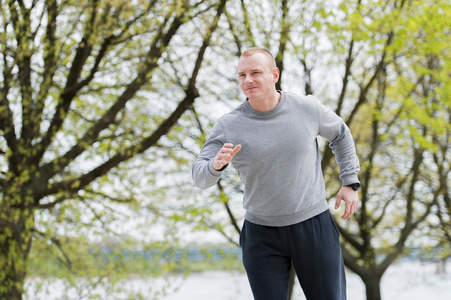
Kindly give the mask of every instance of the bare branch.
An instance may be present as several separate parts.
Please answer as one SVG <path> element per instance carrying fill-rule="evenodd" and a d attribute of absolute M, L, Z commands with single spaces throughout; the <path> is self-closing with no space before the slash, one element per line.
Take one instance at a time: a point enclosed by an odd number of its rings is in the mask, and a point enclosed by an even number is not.
<path fill-rule="evenodd" d="M 117 115 L 125 106 L 128 101 L 132 99 L 140 88 L 147 83 L 153 70 L 158 66 L 157 61 L 170 41 L 184 21 L 184 15 L 182 14 L 173 20 L 172 24 L 168 31 L 164 33 L 162 28 L 151 46 L 144 64 L 143 64 L 134 80 L 128 85 L 123 93 L 104 115 L 98 120 L 72 148 L 61 157 L 56 159 L 41 167 L 42 173 L 47 175 L 41 179 L 46 181 L 68 165 L 94 142 L 97 138 L 100 132 L 105 129 L 113 123 Z M 44 152 L 43 148 L 35 160 L 40 159 Z M 123 157 L 124 160 L 130 157 L 129 155 Z M 104 45 L 106 52 L 107 45 Z M 131 154 L 135 153 L 127 151 Z"/>
<path fill-rule="evenodd" d="M 37 200 L 44 196 L 68 189 L 76 191 L 86 186 L 100 176 L 105 174 L 120 163 L 138 154 L 142 153 L 149 148 L 155 145 L 161 137 L 167 133 L 189 107 L 193 104 L 195 99 L 199 96 L 196 86 L 196 79 L 202 63 L 205 52 L 208 46 L 213 33 L 216 29 L 219 19 L 223 12 L 227 0 L 222 0 L 218 6 L 217 13 L 205 36 L 204 41 L 199 51 L 197 59 L 189 82 L 185 92 L 186 96 L 172 113 L 151 135 L 140 142 L 126 149 L 122 150 L 105 162 L 79 178 L 65 182 L 59 182 L 50 187 L 42 189 L 38 194 Z M 184 15 L 182 14 L 174 19 L 171 27 L 166 34 L 161 39 L 162 43 L 155 42 L 148 53 L 150 57 L 147 61 L 145 69 L 139 73 L 137 77 L 134 81 L 124 92 L 118 100 L 116 104 L 112 107 L 83 139 L 84 142 L 90 141 L 106 126 L 111 123 L 117 113 L 145 82 L 147 76 L 149 76 L 149 71 L 156 67 L 156 61 L 177 30 L 185 20 Z M 65 154 L 63 158 L 48 164 L 43 167 L 47 173 L 52 175 L 57 173 L 59 169 L 67 165 L 66 159 L 70 159 L 75 157 L 83 151 L 85 146 L 78 144 Z"/>

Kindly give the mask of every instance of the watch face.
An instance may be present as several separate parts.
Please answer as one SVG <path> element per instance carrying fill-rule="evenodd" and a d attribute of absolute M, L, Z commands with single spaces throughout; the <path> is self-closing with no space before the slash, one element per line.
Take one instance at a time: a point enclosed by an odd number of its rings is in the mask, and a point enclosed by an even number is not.
<path fill-rule="evenodd" d="M 350 187 L 355 191 L 358 191 L 360 187 L 360 184 L 359 183 L 356 183 L 348 185 Z"/>

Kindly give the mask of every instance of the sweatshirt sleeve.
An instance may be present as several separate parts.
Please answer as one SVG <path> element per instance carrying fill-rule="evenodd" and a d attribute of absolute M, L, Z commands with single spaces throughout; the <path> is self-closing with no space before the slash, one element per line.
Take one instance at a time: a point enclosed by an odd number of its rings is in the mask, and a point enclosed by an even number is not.
<path fill-rule="evenodd" d="M 360 169 L 359 161 L 357 156 L 354 142 L 350 130 L 341 117 L 340 117 L 331 110 L 322 105 L 319 101 L 316 100 L 318 109 L 319 119 L 319 135 L 325 138 L 329 141 L 329 146 L 334 154 L 340 171 L 339 176 L 344 186 L 354 183 L 359 183 L 358 176 Z"/>
<path fill-rule="evenodd" d="M 204 145 L 201 150 L 200 153 L 194 162 L 192 166 L 192 177 L 194 182 L 197 187 L 204 189 L 208 188 L 216 184 L 220 178 L 223 173 L 224 167 L 222 170 L 218 171 L 213 168 L 213 162 L 215 157 L 217 153 L 221 148 L 225 142 L 225 136 L 222 127 L 219 120 L 214 126 L 209 137 Z"/>

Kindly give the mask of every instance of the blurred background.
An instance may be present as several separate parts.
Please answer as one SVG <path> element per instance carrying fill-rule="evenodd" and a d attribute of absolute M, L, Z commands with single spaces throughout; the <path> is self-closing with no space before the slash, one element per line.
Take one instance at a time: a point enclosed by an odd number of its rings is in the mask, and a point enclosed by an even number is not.
<path fill-rule="evenodd" d="M 451 253 L 451 190 L 450 186 L 451 138 L 451 3 L 447 0 L 341 0 L 165 0 L 132 1 L 98 0 L 50 0 L 0 1 L 0 208 L 0 299 L 253 299 L 243 269 L 238 241 L 244 214 L 242 199 L 243 188 L 233 169 L 229 168 L 215 187 L 202 191 L 193 186 L 190 167 L 216 120 L 245 100 L 238 86 L 236 69 L 240 53 L 251 46 L 267 47 L 274 55 L 282 76 L 276 88 L 289 92 L 312 94 L 343 118 L 352 131 L 361 165 L 360 207 L 350 220 L 341 221 L 342 209 L 333 211 L 341 234 L 343 253 L 348 274 L 349 300 L 414 299 L 443 299 L 451 293 L 451 277 L 447 260 Z M 333 154 L 326 142 L 321 140 L 322 167 L 330 204 L 341 186 Z M 298 283 L 294 284 L 291 299 L 304 299 Z"/>

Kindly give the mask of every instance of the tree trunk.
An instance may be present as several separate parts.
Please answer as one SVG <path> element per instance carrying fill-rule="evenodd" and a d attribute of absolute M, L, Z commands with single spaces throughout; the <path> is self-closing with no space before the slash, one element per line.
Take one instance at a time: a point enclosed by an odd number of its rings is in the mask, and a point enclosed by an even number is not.
<path fill-rule="evenodd" d="M 380 288 L 381 276 L 375 275 L 370 276 L 365 278 L 362 278 L 364 282 L 366 289 L 366 300 L 381 300 L 381 292 Z"/>
<path fill-rule="evenodd" d="M 31 230 L 34 225 L 34 219 L 33 212 L 28 209 L 11 208 L 7 200 L 3 197 L 2 201 L 3 207 L 0 216 L 0 300 L 21 300 L 24 289 L 24 283 L 28 266 L 28 259 L 32 238 Z"/>
<path fill-rule="evenodd" d="M 446 259 L 448 258 L 444 257 L 446 258 L 440 258 L 437 262 L 436 274 L 441 275 L 445 275 L 447 273 L 446 268 Z"/>

